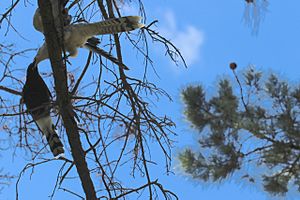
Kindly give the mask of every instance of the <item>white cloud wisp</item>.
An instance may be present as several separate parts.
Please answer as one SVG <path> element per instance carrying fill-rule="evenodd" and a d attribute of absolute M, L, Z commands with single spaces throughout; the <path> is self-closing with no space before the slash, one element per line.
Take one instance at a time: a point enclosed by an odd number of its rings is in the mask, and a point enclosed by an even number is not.
<path fill-rule="evenodd" d="M 192 25 L 187 25 L 182 29 L 178 28 L 177 25 L 175 16 L 173 12 L 171 11 L 167 11 L 164 15 L 164 20 L 162 24 L 161 28 L 159 28 L 159 32 L 164 36 L 165 36 L 170 39 L 173 44 L 179 49 L 185 60 L 187 64 L 187 65 L 191 65 L 199 61 L 200 57 L 200 50 L 204 40 L 204 35 L 202 31 L 201 31 L 196 27 Z"/>

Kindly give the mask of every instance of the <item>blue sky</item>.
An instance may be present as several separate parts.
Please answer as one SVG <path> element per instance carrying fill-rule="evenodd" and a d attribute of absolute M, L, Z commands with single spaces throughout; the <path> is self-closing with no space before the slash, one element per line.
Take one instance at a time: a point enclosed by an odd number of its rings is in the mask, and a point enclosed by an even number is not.
<path fill-rule="evenodd" d="M 173 151 L 173 167 L 174 175 L 166 176 L 163 170 L 163 166 L 152 167 L 152 176 L 159 178 L 166 188 L 173 191 L 183 200 L 209 199 L 213 200 L 226 199 L 237 200 L 241 199 L 248 200 L 259 200 L 272 199 L 268 195 L 261 191 L 261 187 L 243 183 L 235 179 L 216 185 L 193 181 L 180 172 L 175 155 L 187 145 L 195 146 L 196 136 L 186 122 L 182 113 L 183 107 L 180 97 L 180 90 L 189 84 L 203 83 L 207 89 L 213 88 L 216 81 L 223 76 L 233 76 L 227 65 L 232 61 L 238 62 L 239 70 L 245 69 L 248 65 L 253 65 L 266 72 L 271 71 L 277 72 L 284 78 L 294 82 L 298 82 L 300 61 L 300 43 L 299 39 L 300 31 L 300 14 L 298 10 L 300 2 L 296 0 L 291 0 L 284 3 L 277 1 L 271 1 L 265 19 L 261 22 L 258 34 L 253 34 L 250 28 L 246 25 L 243 17 L 246 7 L 243 0 L 236 1 L 204 0 L 174 1 L 168 0 L 160 1 L 144 1 L 148 23 L 158 18 L 157 30 L 173 41 L 181 49 L 189 66 L 186 70 L 182 65 L 176 67 L 164 54 L 163 48 L 155 43 L 151 45 L 151 55 L 160 78 L 156 77 L 150 69 L 149 79 L 167 91 L 173 97 L 173 102 L 169 103 L 164 98 L 153 107 L 157 112 L 171 116 L 177 125 L 176 131 L 178 135 Z M 51 194 L 55 181 L 56 173 L 60 165 L 54 161 L 35 169 L 34 175 L 30 179 L 30 173 L 26 173 L 21 182 L 20 188 L 20 200 L 45 199 Z M 30 48 L 37 48 L 42 42 L 42 35 L 34 31 L 31 21 L 36 5 L 27 4 L 25 9 L 22 3 L 13 14 L 15 26 L 30 41 L 25 41 L 11 31 L 7 37 L 7 41 L 15 41 L 16 47 L 21 49 Z M 10 154 L 1 155 L 0 161 L 5 168 L 17 173 L 26 165 L 24 155 L 20 154 L 13 158 Z M 131 69 L 128 74 L 139 76 L 141 69 L 134 69 L 141 60 L 136 61 L 129 47 L 123 54 Z M 17 58 L 14 63 L 20 69 L 24 68 L 24 79 L 25 77 L 25 69 L 35 52 L 26 53 L 26 57 Z M 8 200 L 15 199 L 15 181 L 0 194 L 0 199 Z M 58 192 L 55 199 L 70 199 L 69 195 L 62 192 Z M 45 61 L 41 64 L 43 73 L 49 70 L 49 62 Z M 68 179 L 68 184 L 76 190 L 81 190 L 74 181 Z M 125 13 L 132 14 L 136 13 L 136 7 L 123 9 Z M 297 199 L 297 193 L 288 194 L 288 199 Z M 73 66 L 80 66 L 80 58 L 75 58 Z M 154 150 L 153 157 L 160 153 Z M 4 31 L 0 30 L 1 37 L 4 36 Z"/>

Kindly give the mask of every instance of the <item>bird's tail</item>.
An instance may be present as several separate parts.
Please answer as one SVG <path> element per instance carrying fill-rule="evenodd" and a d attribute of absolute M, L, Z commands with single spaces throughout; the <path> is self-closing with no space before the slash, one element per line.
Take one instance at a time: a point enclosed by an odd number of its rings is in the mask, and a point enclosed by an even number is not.
<path fill-rule="evenodd" d="M 54 129 L 54 125 L 52 125 L 52 129 L 43 134 L 45 135 L 49 145 L 50 149 L 56 159 L 57 158 L 64 156 L 64 150 L 63 145 L 58 135 L 55 131 Z"/>
<path fill-rule="evenodd" d="M 136 29 L 144 27 L 144 24 L 140 23 L 141 17 L 139 16 L 128 16 L 124 17 L 112 19 L 110 19 L 103 21 L 94 23 L 84 24 L 80 24 L 72 25 L 84 35 L 88 37 L 90 37 L 96 35 L 112 34 L 131 31 Z"/>
<path fill-rule="evenodd" d="M 52 122 L 52 120 L 50 116 L 46 116 L 38 120 L 36 120 L 36 122 L 38 125 L 43 134 L 46 138 L 49 145 L 50 149 L 56 159 L 57 158 L 64 156 L 64 150 L 63 145 L 58 135 L 55 131 L 55 128 Z"/>

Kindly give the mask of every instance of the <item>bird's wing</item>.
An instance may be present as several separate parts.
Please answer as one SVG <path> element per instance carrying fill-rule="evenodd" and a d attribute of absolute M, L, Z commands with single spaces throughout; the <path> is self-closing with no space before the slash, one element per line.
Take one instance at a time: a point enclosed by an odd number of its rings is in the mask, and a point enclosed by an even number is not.
<path fill-rule="evenodd" d="M 35 120 L 43 116 L 50 115 L 51 103 L 51 94 L 47 86 L 43 80 L 40 76 L 33 80 L 29 82 L 27 80 L 23 88 L 23 98 L 27 108 L 30 112 Z"/>
<path fill-rule="evenodd" d="M 44 81 L 42 81 L 41 84 L 41 90 L 45 91 L 45 93 L 46 91 L 49 99 L 52 98 L 52 95 L 49 89 Z"/>

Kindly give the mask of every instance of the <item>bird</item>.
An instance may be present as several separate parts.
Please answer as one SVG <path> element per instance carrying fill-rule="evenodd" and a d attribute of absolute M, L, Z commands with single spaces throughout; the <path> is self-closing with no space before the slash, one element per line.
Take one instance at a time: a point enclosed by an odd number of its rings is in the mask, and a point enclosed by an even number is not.
<path fill-rule="evenodd" d="M 22 91 L 23 100 L 26 106 L 34 121 L 37 125 L 40 130 L 45 137 L 49 145 L 50 149 L 56 159 L 57 158 L 64 157 L 64 148 L 62 143 L 58 135 L 55 130 L 55 127 L 53 123 L 50 115 L 51 105 L 51 100 L 52 96 L 46 84 L 40 75 L 38 69 L 37 65 L 33 62 L 28 66 L 27 70 L 26 81 Z"/>
<path fill-rule="evenodd" d="M 98 47 L 98 44 L 100 44 L 100 40 L 96 37 L 92 37 L 88 39 L 87 40 L 83 47 L 93 52 L 108 59 L 114 63 L 120 66 L 125 70 L 129 70 L 129 69 L 125 64 L 121 62 L 116 58 L 108 52 Z M 43 26 L 39 8 L 37 8 L 34 15 L 33 21 L 33 25 L 36 30 L 42 33 L 43 33 Z M 69 5 L 69 8 L 64 8 L 65 4 L 63 4 L 62 11 L 63 25 L 66 26 L 70 24 L 72 19 L 72 17 L 68 12 L 70 7 Z M 47 46 L 40 48 L 40 55 L 39 59 L 42 61 L 48 58 Z M 46 43 L 42 44 L 45 45 L 45 44 Z"/>
<path fill-rule="evenodd" d="M 131 31 L 140 28 L 144 27 L 144 24 L 140 23 L 141 17 L 139 16 L 124 16 L 126 17 L 115 18 L 93 23 L 85 23 L 71 24 L 64 26 L 63 41 L 64 48 L 66 52 L 68 52 L 70 57 L 76 57 L 78 53 L 78 48 L 84 47 L 94 51 L 95 47 L 91 48 L 91 44 L 87 41 L 91 38 L 97 35 L 112 34 Z M 38 64 L 42 61 L 49 58 L 47 45 L 45 41 L 44 43 L 39 49 L 34 59 L 34 63 Z"/>

